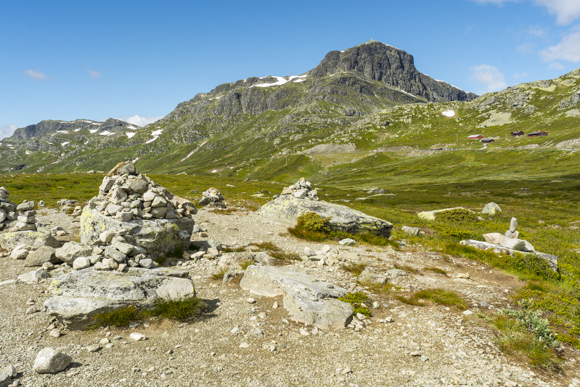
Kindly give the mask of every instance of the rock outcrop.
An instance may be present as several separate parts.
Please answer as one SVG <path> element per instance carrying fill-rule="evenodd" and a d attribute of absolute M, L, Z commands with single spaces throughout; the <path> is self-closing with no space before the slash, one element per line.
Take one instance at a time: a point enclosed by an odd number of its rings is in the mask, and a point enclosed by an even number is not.
<path fill-rule="evenodd" d="M 178 299 L 195 295 L 194 285 L 187 272 L 168 269 L 147 270 L 142 268 L 132 268 L 126 273 L 99 271 L 89 268 L 84 270 L 74 271 L 53 279 L 49 289 L 53 296 L 44 303 L 45 312 L 56 317 L 70 329 L 83 329 L 93 323 L 93 317 L 99 313 L 115 310 L 131 305 L 138 307 L 148 307 L 156 298 L 173 299 Z"/>
<path fill-rule="evenodd" d="M 299 216 L 303 215 L 309 212 L 313 212 L 324 218 L 329 218 L 329 224 L 330 228 L 336 231 L 341 231 L 353 234 L 367 232 L 386 237 L 390 237 L 392 227 L 392 223 L 386 221 L 366 214 L 348 207 L 332 203 L 322 201 L 303 199 L 298 198 L 291 194 L 286 194 L 278 197 L 262 206 L 256 213 L 267 218 L 289 225 L 295 225 Z"/>
<path fill-rule="evenodd" d="M 322 329 L 335 328 L 343 328 L 348 325 L 353 315 L 352 306 L 336 299 L 347 294 L 347 290 L 326 282 L 314 280 L 305 274 L 284 268 L 277 267 L 252 265 L 248 267 L 240 283 L 241 288 L 249 291 L 254 294 L 270 297 L 283 296 L 283 306 L 290 314 L 292 320 L 311 325 Z"/>

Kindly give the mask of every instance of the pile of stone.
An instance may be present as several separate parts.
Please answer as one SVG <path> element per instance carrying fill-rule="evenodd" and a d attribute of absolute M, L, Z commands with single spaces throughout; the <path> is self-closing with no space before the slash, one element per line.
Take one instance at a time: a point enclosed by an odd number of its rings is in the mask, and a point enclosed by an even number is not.
<path fill-rule="evenodd" d="M 535 250 L 531 243 L 526 240 L 519 239 L 519 232 L 516 230 L 517 226 L 517 219 L 512 217 L 509 228 L 503 236 L 501 233 L 492 233 L 484 234 L 485 242 L 474 240 L 467 240 L 461 241 L 461 244 L 467 245 L 481 249 L 492 250 L 497 253 L 505 253 L 512 255 L 515 253 L 520 253 L 525 255 L 530 254 L 536 255 L 545 260 L 554 271 L 556 271 L 558 266 L 558 257 L 553 255 L 539 252 Z"/>
<path fill-rule="evenodd" d="M 99 190 L 99 196 L 92 198 L 81 214 L 81 242 L 68 242 L 55 252 L 56 258 L 71 265 L 76 269 L 82 269 L 91 266 L 98 270 L 124 270 L 128 267 L 152 268 L 156 266 L 154 260 L 173 254 L 181 254 L 188 249 L 194 224 L 192 217 L 197 211 L 193 203 L 170 193 L 167 189 L 157 184 L 145 175 L 139 174 L 132 163 L 120 163 L 104 178 Z"/>
<path fill-rule="evenodd" d="M 82 208 L 76 200 L 64 199 L 60 199 L 57 204 L 61 212 L 70 213 L 73 218 L 73 222 L 79 221 L 82 210 Z M 39 205 L 40 207 L 40 202 Z"/>
<path fill-rule="evenodd" d="M 304 179 L 306 178 L 299 178 L 301 179 L 289 187 L 285 187 L 282 192 L 282 195 L 291 195 L 295 197 L 300 199 L 319 200 L 316 190 L 312 188 L 312 184 Z"/>
<path fill-rule="evenodd" d="M 104 215 L 113 217 L 125 222 L 135 219 L 177 219 L 185 216 L 189 217 L 197 212 L 194 204 L 187 200 L 174 195 L 145 175 L 139 174 L 132 163 L 120 163 L 105 176 L 99 189 L 99 196 L 92 199 L 98 210 Z"/>
<path fill-rule="evenodd" d="M 200 206 L 204 206 L 218 208 L 227 208 L 224 202 L 225 198 L 223 196 L 220 191 L 212 187 L 202 193 L 202 197 L 199 201 Z"/>
<path fill-rule="evenodd" d="M 9 191 L 4 187 L 0 187 L 0 230 L 7 229 L 11 231 L 34 231 L 37 229 L 36 224 L 36 212 L 34 211 L 35 203 L 34 201 L 25 201 L 18 205 L 11 203 L 9 199 Z"/>

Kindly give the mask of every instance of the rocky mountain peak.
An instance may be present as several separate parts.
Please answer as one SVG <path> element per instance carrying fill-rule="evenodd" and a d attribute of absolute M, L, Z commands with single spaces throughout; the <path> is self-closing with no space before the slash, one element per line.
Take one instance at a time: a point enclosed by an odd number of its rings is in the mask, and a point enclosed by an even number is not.
<path fill-rule="evenodd" d="M 371 80 L 383 82 L 387 85 L 422 98 L 435 102 L 454 101 L 454 100 L 467 101 L 475 99 L 477 95 L 463 91 L 444 82 L 435 80 L 426 75 L 421 73 L 415 68 L 413 56 L 407 52 L 377 41 L 372 41 L 341 51 L 330 51 L 316 68 L 307 73 L 311 76 L 316 77 L 330 76 L 339 73 L 353 73 L 361 75 Z"/>

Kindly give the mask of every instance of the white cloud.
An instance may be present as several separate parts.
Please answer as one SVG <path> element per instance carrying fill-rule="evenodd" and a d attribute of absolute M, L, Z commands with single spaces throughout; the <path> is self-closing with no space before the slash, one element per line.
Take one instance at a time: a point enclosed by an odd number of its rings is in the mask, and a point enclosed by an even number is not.
<path fill-rule="evenodd" d="M 530 25 L 527 31 L 528 34 L 535 37 L 542 37 L 546 36 L 547 33 L 545 29 L 540 25 L 532 25 L 531 27 Z"/>
<path fill-rule="evenodd" d="M 0 139 L 3 139 L 7 137 L 10 137 L 17 128 L 17 127 L 15 124 L 11 123 L 12 124 L 0 125 Z"/>
<path fill-rule="evenodd" d="M 571 62 L 580 62 L 580 28 L 575 28 L 572 33 L 566 36 L 556 45 L 552 46 L 545 50 L 539 52 L 540 56 L 546 61 L 550 61 L 563 60 Z"/>
<path fill-rule="evenodd" d="M 557 23 L 560 25 L 567 25 L 571 23 L 576 19 L 580 18 L 580 1 L 576 0 L 533 0 L 538 5 L 543 6 L 547 9 L 549 13 L 556 15 Z"/>
<path fill-rule="evenodd" d="M 495 67 L 490 65 L 482 64 L 484 65 L 480 65 L 472 66 L 470 69 L 473 78 L 486 86 L 486 91 L 489 92 L 501 90 L 507 86 L 504 75 Z"/>
<path fill-rule="evenodd" d="M 524 43 L 516 47 L 516 51 L 522 53 L 528 53 L 532 52 L 536 49 L 536 45 L 534 43 L 528 42 L 529 43 Z"/>
<path fill-rule="evenodd" d="M 97 80 L 102 74 L 102 72 L 101 71 L 89 69 L 87 67 L 86 71 L 87 71 L 89 75 L 92 80 Z"/>
<path fill-rule="evenodd" d="M 136 125 L 142 127 L 154 122 L 162 118 L 163 118 L 163 116 L 155 117 L 142 117 L 138 115 L 133 115 L 135 116 L 121 116 L 117 118 L 119 119 L 128 122 L 128 123 Z"/>
<path fill-rule="evenodd" d="M 512 2 L 516 2 L 520 0 L 472 0 L 476 2 L 476 3 L 483 4 L 491 4 L 502 5 L 505 3 Z"/>
<path fill-rule="evenodd" d="M 26 75 L 30 76 L 33 80 L 37 81 L 45 79 L 50 79 L 47 75 L 39 71 L 31 70 L 32 69 L 27 69 L 25 72 Z"/>
<path fill-rule="evenodd" d="M 550 63 L 550 66 L 549 64 L 548 69 L 553 70 L 562 70 L 566 67 L 565 66 L 558 62 L 552 62 L 554 63 Z"/>

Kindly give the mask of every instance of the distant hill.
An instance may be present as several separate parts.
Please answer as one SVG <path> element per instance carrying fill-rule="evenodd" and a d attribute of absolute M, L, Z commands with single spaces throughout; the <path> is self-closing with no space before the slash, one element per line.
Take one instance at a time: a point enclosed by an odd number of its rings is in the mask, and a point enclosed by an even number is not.
<path fill-rule="evenodd" d="M 300 175 L 325 174 L 331 177 L 334 167 L 381 152 L 404 157 L 419 150 L 453 148 L 467 150 L 482 149 L 482 143 L 466 140 L 469 134 L 479 134 L 497 139 L 485 149 L 534 149 L 538 148 L 573 149 L 579 141 L 580 69 L 555 79 L 524 84 L 479 97 L 420 73 L 415 67 L 412 55 L 385 44 L 372 41 L 343 51 L 333 51 L 327 54 L 317 67 L 301 75 L 256 77 L 220 85 L 208 93 L 202 93 L 180 104 L 163 119 L 142 128 L 111 118 L 102 124 L 82 119 L 70 122 L 46 121 L 17 130 L 12 137 L 0 141 L 0 172 L 60 172 L 107 170 L 122 160 L 134 160 L 139 169 L 146 172 L 180 173 L 207 173 L 284 180 Z M 548 137 L 511 139 L 509 133 L 516 130 L 531 131 L 544 130 L 550 132 Z"/>

